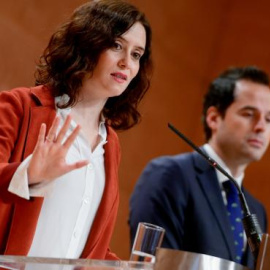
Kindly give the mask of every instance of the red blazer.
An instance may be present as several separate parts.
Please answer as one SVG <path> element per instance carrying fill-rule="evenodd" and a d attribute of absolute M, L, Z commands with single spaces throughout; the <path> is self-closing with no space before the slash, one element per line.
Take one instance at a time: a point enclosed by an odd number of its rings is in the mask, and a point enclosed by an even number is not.
<path fill-rule="evenodd" d="M 33 152 L 36 142 L 41 124 L 46 123 L 48 130 L 56 114 L 54 99 L 49 89 L 44 86 L 29 88 L 17 88 L 10 91 L 4 91 L 0 93 L 0 254 L 13 255 L 27 255 L 32 242 L 43 201 L 42 197 L 32 197 L 29 201 L 8 192 L 7 188 L 13 175 L 17 168 L 24 159 Z M 105 164 L 106 182 L 103 196 L 84 249 L 80 258 L 105 259 L 118 259 L 109 249 L 109 245 L 116 219 L 119 202 L 118 175 L 118 170 L 120 159 L 120 150 L 118 138 L 113 129 L 107 126 L 107 139 L 108 143 L 104 145 L 105 151 Z"/>

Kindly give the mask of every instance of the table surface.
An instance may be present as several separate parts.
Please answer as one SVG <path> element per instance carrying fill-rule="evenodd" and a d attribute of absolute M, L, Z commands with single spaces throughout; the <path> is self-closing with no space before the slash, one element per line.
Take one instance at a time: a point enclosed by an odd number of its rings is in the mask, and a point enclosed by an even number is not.
<path fill-rule="evenodd" d="M 82 270 L 80 269 L 87 270 L 131 270 L 135 269 L 140 270 L 153 270 L 154 266 L 152 263 L 137 262 L 125 261 L 114 261 L 100 260 L 78 259 L 68 259 L 46 258 L 29 257 L 19 256 L 6 256 L 0 255 L 0 269 L 23 270 Z"/>

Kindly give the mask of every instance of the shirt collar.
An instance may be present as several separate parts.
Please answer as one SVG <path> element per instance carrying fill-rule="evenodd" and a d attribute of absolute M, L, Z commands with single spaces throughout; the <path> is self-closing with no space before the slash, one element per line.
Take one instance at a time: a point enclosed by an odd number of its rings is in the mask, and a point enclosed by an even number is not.
<path fill-rule="evenodd" d="M 71 113 L 72 108 L 70 107 L 69 107 L 62 109 L 57 107 L 57 104 L 64 104 L 68 102 L 69 98 L 70 97 L 66 94 L 64 94 L 64 95 L 56 97 L 55 98 L 55 105 L 57 113 L 58 114 L 62 114 L 66 117 L 67 115 Z M 105 118 L 103 114 L 101 114 L 99 125 L 99 130 L 98 132 L 101 138 L 101 142 L 106 143 L 107 133 L 105 122 Z"/>
<path fill-rule="evenodd" d="M 218 155 L 210 145 L 211 144 L 205 144 L 204 143 L 203 148 L 209 156 L 219 164 L 228 174 L 232 175 L 230 170 L 226 165 L 225 163 Z M 228 179 L 226 176 L 216 169 L 217 177 L 221 187 L 222 187 L 222 183 Z M 244 176 L 244 172 L 243 174 L 236 178 L 234 178 L 240 187 L 241 187 L 243 180 Z"/>
<path fill-rule="evenodd" d="M 105 143 L 106 142 L 107 142 L 106 140 L 107 136 L 107 132 L 105 122 L 105 118 L 103 114 L 101 114 L 99 125 L 99 134 L 101 137 L 101 141 Z"/>

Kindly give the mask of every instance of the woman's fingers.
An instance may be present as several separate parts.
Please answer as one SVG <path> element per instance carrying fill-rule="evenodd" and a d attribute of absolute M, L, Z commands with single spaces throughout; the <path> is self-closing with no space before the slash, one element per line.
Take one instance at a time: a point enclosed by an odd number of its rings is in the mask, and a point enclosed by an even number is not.
<path fill-rule="evenodd" d="M 67 132 L 70 127 L 71 120 L 71 116 L 69 114 L 66 118 L 64 123 L 58 134 L 58 135 L 55 141 L 61 143 L 62 143 L 63 140 Z"/>
<path fill-rule="evenodd" d="M 46 137 L 46 141 L 50 142 L 54 142 L 56 138 L 57 130 L 60 122 L 60 118 L 57 116 L 56 116 L 48 133 Z"/>
<path fill-rule="evenodd" d="M 35 148 L 39 147 L 42 143 L 44 143 L 46 131 L 46 124 L 44 123 L 42 123 L 39 131 L 37 142 Z"/>
<path fill-rule="evenodd" d="M 65 120 L 63 125 L 57 135 L 57 129 L 59 125 L 59 121 L 54 121 L 54 122 L 46 138 L 47 141 L 51 141 L 56 142 L 61 144 L 67 133 L 70 127 L 71 121 L 71 117 L 72 116 L 68 115 Z M 69 148 L 74 141 L 79 132 L 80 127 L 78 126 L 72 131 L 71 135 L 69 135 L 64 144 L 66 146 Z"/>
<path fill-rule="evenodd" d="M 81 168 L 89 164 L 89 161 L 87 160 L 83 160 L 76 162 L 77 163 L 67 165 L 67 167 L 68 171 L 72 171 L 72 170 Z"/>
<path fill-rule="evenodd" d="M 65 142 L 64 141 L 63 146 L 67 149 L 69 149 L 72 144 L 78 135 L 81 128 L 80 125 L 77 125 L 75 129 L 72 132 L 67 138 Z"/>

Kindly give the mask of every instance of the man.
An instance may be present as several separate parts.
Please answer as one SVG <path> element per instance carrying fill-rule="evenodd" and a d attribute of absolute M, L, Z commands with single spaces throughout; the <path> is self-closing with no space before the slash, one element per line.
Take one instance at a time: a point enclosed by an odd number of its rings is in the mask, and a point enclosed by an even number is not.
<path fill-rule="evenodd" d="M 155 159 L 148 164 L 137 183 L 130 201 L 130 221 L 131 241 L 134 239 L 138 222 L 149 222 L 160 226 L 166 229 L 163 247 L 211 255 L 240 263 L 249 267 L 254 268 L 254 260 L 248 246 L 246 237 L 241 234 L 240 244 L 235 240 L 234 229 L 227 214 L 227 206 L 230 200 L 227 196 L 222 184 L 227 180 L 224 175 L 217 171 L 203 158 L 195 152 L 171 156 L 166 156 Z M 250 162 L 259 160 L 265 152 L 268 146 L 270 138 L 270 95 L 269 80 L 266 73 L 254 67 L 228 69 L 211 83 L 204 100 L 203 117 L 204 128 L 207 142 L 202 148 L 207 154 L 215 160 L 233 176 L 242 188 L 251 212 L 257 215 L 260 224 L 263 232 L 267 231 L 267 222 L 265 209 L 242 185 L 245 170 Z M 239 256 L 237 249 L 238 243 L 241 248 Z"/>

